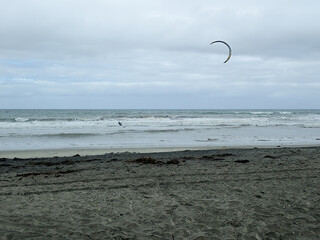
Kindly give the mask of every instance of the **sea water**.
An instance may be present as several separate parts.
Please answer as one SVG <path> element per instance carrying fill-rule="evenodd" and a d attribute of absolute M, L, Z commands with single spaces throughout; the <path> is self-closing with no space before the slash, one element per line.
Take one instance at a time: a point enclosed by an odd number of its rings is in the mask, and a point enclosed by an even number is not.
<path fill-rule="evenodd" d="M 0 110 L 0 151 L 23 150 L 72 149 L 150 148 L 192 147 L 254 146 L 309 145 L 320 145 L 320 110 Z"/>

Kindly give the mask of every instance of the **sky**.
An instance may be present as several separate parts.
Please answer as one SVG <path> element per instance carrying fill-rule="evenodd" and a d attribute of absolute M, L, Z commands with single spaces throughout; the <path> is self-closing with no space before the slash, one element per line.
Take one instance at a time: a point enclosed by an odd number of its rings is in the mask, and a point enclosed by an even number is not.
<path fill-rule="evenodd" d="M 144 109 L 313 109 L 320 109 L 320 0 L 241 0 L 81 0 L 0 0 L 0 108 L 7 109 L 49 109 L 53 108 L 64 109 Z M 216 40 L 223 40 L 232 47 L 232 57 L 227 63 L 223 64 L 228 54 L 228 49 L 224 44 L 209 44 Z"/>

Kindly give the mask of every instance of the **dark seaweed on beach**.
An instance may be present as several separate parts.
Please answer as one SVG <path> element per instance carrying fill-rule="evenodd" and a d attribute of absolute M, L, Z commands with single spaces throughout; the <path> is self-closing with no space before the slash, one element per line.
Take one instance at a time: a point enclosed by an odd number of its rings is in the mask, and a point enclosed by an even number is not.
<path fill-rule="evenodd" d="M 234 162 L 239 163 L 249 163 L 251 161 L 247 160 L 237 160 Z"/>
<path fill-rule="evenodd" d="M 74 161 L 66 160 L 67 161 L 55 162 L 40 162 L 42 161 L 36 162 L 32 162 L 26 163 L 26 165 L 35 166 L 40 166 L 38 165 L 47 166 L 63 165 L 70 165 L 75 163 Z"/>
<path fill-rule="evenodd" d="M 18 177 L 28 177 L 32 176 L 47 175 L 54 175 L 65 174 L 72 173 L 80 171 L 81 170 L 68 170 L 66 171 L 57 171 L 41 172 L 35 172 L 19 174 L 15 175 Z"/>
<path fill-rule="evenodd" d="M 224 160 L 224 158 L 218 157 L 216 155 L 213 155 L 209 156 L 202 156 L 197 159 L 213 160 Z"/>
<path fill-rule="evenodd" d="M 150 157 L 143 157 L 133 160 L 129 160 L 128 162 L 140 163 L 145 164 L 163 164 L 163 162 Z"/>
<path fill-rule="evenodd" d="M 12 165 L 8 164 L 0 164 L 0 167 L 10 167 Z"/>
<path fill-rule="evenodd" d="M 216 154 L 215 156 L 220 157 L 225 157 L 236 156 L 234 154 L 228 153 L 224 153 L 220 154 Z"/>
<path fill-rule="evenodd" d="M 180 162 L 180 161 L 176 159 L 173 159 L 168 161 L 167 160 L 166 164 L 179 164 Z"/>
<path fill-rule="evenodd" d="M 204 156 L 198 157 L 198 159 L 202 159 L 217 160 L 226 160 L 223 158 L 227 157 L 234 156 L 236 155 L 228 153 L 224 153 L 222 154 L 218 154 L 207 156 L 206 155 Z"/>
<path fill-rule="evenodd" d="M 266 158 L 275 159 L 279 157 L 268 155 L 267 155 L 262 158 Z"/>
<path fill-rule="evenodd" d="M 126 161 L 129 162 L 145 164 L 156 164 L 160 165 L 165 164 L 178 164 L 181 162 L 177 159 L 173 159 L 166 162 L 161 161 L 153 158 L 151 157 L 143 157 L 133 160 Z"/>

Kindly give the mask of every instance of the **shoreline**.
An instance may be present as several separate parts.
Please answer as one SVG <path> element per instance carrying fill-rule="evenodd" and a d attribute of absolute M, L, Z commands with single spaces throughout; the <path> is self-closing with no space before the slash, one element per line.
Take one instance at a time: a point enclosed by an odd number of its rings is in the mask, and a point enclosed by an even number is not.
<path fill-rule="evenodd" d="M 237 146 L 213 146 L 177 147 L 139 148 L 117 148 L 85 149 L 52 149 L 30 150 L 16 150 L 0 151 L 0 158 L 7 158 L 11 159 L 16 158 L 40 158 L 63 157 L 71 157 L 75 155 L 87 156 L 91 156 L 107 154 L 112 153 L 122 153 L 126 152 L 137 153 L 160 153 L 182 151 L 196 151 L 207 150 L 240 149 L 245 149 L 256 148 L 260 149 L 269 148 L 299 148 L 320 147 L 320 144 L 308 144 L 306 145 L 251 145 L 245 146 L 241 145 Z"/>

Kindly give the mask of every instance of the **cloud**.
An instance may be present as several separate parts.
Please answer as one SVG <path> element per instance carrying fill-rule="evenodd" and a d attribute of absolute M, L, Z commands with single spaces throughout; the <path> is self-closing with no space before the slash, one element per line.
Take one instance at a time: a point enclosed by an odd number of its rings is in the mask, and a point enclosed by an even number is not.
<path fill-rule="evenodd" d="M 159 1 L 139 0 L 135 1 L 123 0 L 113 1 L 99 0 L 91 1 L 83 0 L 15 1 L 3 0 L 0 4 L 0 98 L 2 108 L 21 107 L 37 107 L 41 101 L 51 107 L 60 101 L 59 106 L 64 102 L 70 107 L 79 106 L 76 102 L 88 106 L 88 99 L 93 100 L 89 107 L 101 106 L 100 101 L 110 102 L 115 101 L 118 107 L 127 108 L 130 101 L 130 106 L 138 107 L 178 107 L 182 108 L 197 107 L 201 108 L 238 107 L 319 107 L 319 58 L 320 24 L 318 11 L 320 4 L 316 1 L 277 1 L 259 2 L 251 0 L 241 1 L 183 0 L 172 1 L 166 0 Z M 212 40 L 226 40 L 233 48 L 233 56 L 227 64 L 223 64 L 228 50 L 222 45 L 209 46 Z"/>

